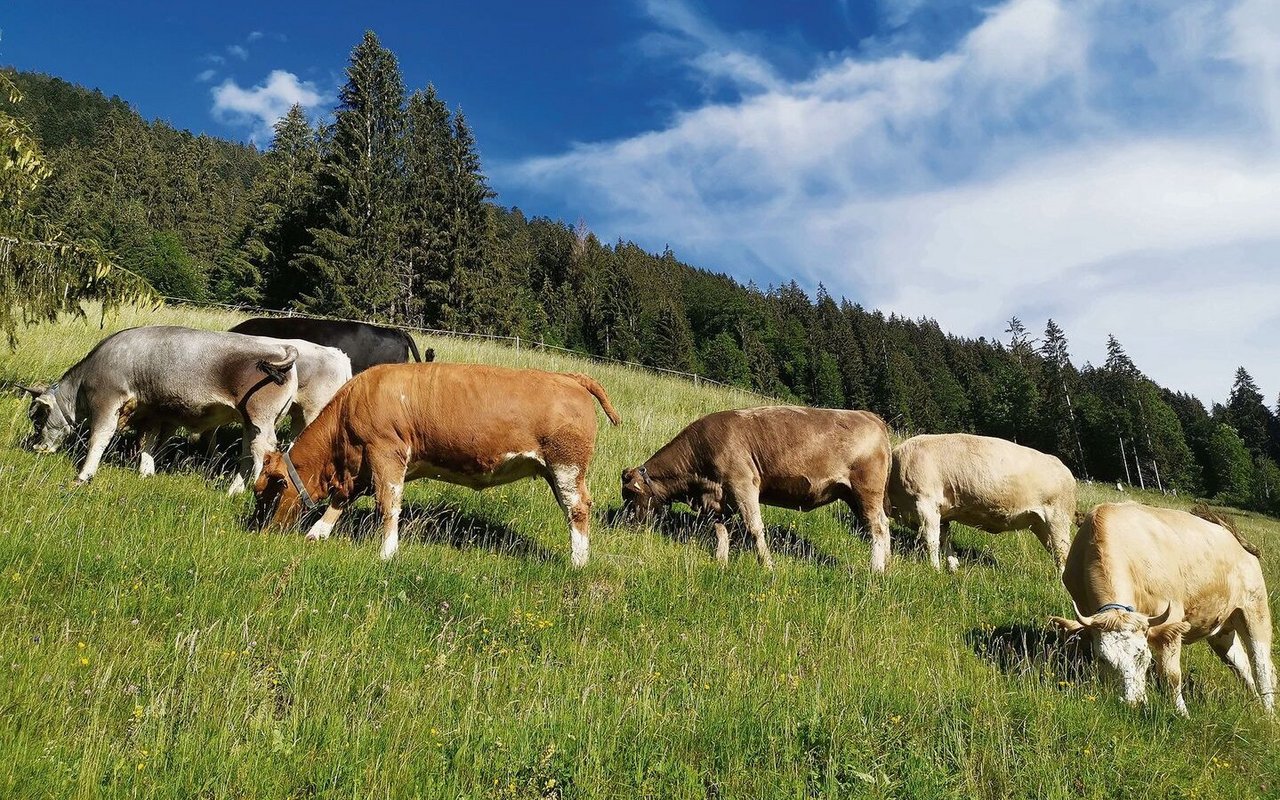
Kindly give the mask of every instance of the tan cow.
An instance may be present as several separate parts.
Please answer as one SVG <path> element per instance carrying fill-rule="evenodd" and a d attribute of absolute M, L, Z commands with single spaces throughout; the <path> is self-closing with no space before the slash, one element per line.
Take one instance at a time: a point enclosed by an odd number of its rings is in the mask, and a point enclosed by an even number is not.
<path fill-rule="evenodd" d="M 327 539 L 344 510 L 359 496 L 373 493 L 383 520 L 382 559 L 390 559 L 398 550 L 398 526 L 404 482 L 422 478 L 439 480 L 479 490 L 538 475 L 547 481 L 569 521 L 574 566 L 588 562 L 590 497 L 585 476 L 595 445 L 597 400 L 613 425 L 620 421 L 601 385 L 587 375 L 511 369 L 471 364 L 381 364 L 360 373 L 342 387 L 313 423 L 303 430 L 288 453 L 270 452 L 256 486 L 255 522 L 282 527 L 296 525 L 303 512 L 328 499 L 330 506 L 308 532 L 308 540 Z"/>
<path fill-rule="evenodd" d="M 1267 592 L 1256 550 L 1226 527 L 1185 512 L 1128 502 L 1096 505 L 1086 516 L 1068 555 L 1064 583 L 1074 602 L 1076 620 L 1052 617 L 1050 621 L 1068 632 L 1086 632 L 1091 638 L 1105 674 L 1120 679 L 1124 701 L 1133 705 L 1145 701 L 1147 671 L 1153 662 L 1172 692 L 1179 714 L 1188 714 L 1181 690 L 1180 653 L 1183 644 L 1205 639 L 1220 658 L 1260 698 L 1269 713 L 1273 711 L 1276 679 L 1271 657 L 1272 634 Z"/>
<path fill-rule="evenodd" d="M 641 466 L 624 470 L 621 477 L 624 507 L 643 523 L 654 509 L 680 501 L 712 517 L 717 537 L 716 559 L 723 565 L 728 561 L 727 521 L 735 514 L 741 515 L 754 538 L 760 561 L 769 569 L 773 567 L 760 510 L 761 504 L 806 511 L 843 499 L 860 516 L 872 535 L 872 570 L 884 571 L 889 556 L 889 533 L 884 500 L 885 482 L 890 460 L 890 444 L 887 425 L 873 412 L 774 406 L 713 413 L 693 422 Z"/>
<path fill-rule="evenodd" d="M 959 565 L 950 543 L 950 522 L 958 522 L 993 533 L 1031 529 L 1051 555 L 1061 574 L 1070 542 L 1070 530 L 1076 507 L 1076 483 L 1071 471 L 1057 458 L 1003 439 L 965 434 L 916 435 L 895 447 L 887 490 L 895 519 L 916 526 L 927 546 L 934 569 L 941 569 L 940 551 L 946 555 L 948 570 L 955 571 Z"/>

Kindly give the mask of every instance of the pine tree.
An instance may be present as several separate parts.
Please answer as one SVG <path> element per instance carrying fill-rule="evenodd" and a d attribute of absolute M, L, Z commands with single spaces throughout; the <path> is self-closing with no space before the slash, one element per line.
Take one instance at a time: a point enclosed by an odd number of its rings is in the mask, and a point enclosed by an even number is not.
<path fill-rule="evenodd" d="M 1069 357 L 1067 338 L 1062 328 L 1051 317 L 1047 322 L 1039 352 L 1043 360 L 1039 392 L 1041 398 L 1038 443 L 1042 450 L 1058 455 L 1079 473 L 1085 468 L 1085 460 L 1072 402 L 1072 387 L 1077 381 L 1078 377 Z"/>
<path fill-rule="evenodd" d="M 224 259 L 215 271 L 214 294 L 229 302 L 264 303 L 273 308 L 285 308 L 297 301 L 301 292 L 309 286 L 308 277 L 295 271 L 294 261 L 309 241 L 308 216 L 314 206 L 319 158 L 317 134 L 300 106 L 295 105 L 274 125 L 275 134 L 270 149 L 264 158 L 264 167 L 250 192 L 252 215 L 242 234 L 234 255 Z"/>
<path fill-rule="evenodd" d="M 412 276 L 412 304 L 409 315 L 432 327 L 441 326 L 456 317 L 457 298 L 453 297 L 454 283 L 452 271 L 451 242 L 448 227 L 452 128 L 448 110 L 432 85 L 422 92 L 416 92 L 410 97 L 407 111 L 405 167 L 406 181 L 406 209 L 403 251 L 406 267 Z"/>
<path fill-rule="evenodd" d="M 302 303 L 309 309 L 341 316 L 369 316 L 392 319 L 398 315 L 397 303 L 408 294 L 395 261 L 403 212 L 403 81 L 394 55 L 381 45 L 375 34 L 367 31 L 362 42 L 353 49 L 334 122 L 327 134 L 319 174 L 317 207 L 311 232 L 312 240 L 296 260 L 299 269 L 311 279 Z"/>
<path fill-rule="evenodd" d="M 445 198 L 445 226 L 449 259 L 450 296 L 453 300 L 453 312 L 445 321 L 447 326 L 465 329 L 485 327 L 486 310 L 492 314 L 511 304 L 511 288 L 504 285 L 501 267 L 492 261 L 492 243 L 493 231 L 487 201 L 493 195 L 482 172 L 473 135 L 460 108 L 454 112 L 448 152 L 447 191 Z"/>
<path fill-rule="evenodd" d="M 1246 447 L 1255 457 L 1270 455 L 1270 430 L 1274 423 L 1272 416 L 1264 401 L 1263 395 L 1247 370 L 1242 366 L 1237 369 L 1231 393 L 1223 415 L 1223 421 L 1232 426 L 1244 442 Z"/>

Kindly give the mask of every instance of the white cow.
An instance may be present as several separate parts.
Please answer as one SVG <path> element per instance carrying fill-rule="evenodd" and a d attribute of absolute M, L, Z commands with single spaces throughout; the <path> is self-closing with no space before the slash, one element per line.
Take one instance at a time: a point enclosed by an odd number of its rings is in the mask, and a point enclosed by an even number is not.
<path fill-rule="evenodd" d="M 965 434 L 917 435 L 895 447 L 888 483 L 888 494 L 896 520 L 917 526 L 928 547 L 930 559 L 935 569 L 940 569 L 940 551 L 946 554 L 948 569 L 954 572 L 959 565 L 950 545 L 950 523 L 954 521 L 994 533 L 1031 529 L 1049 552 L 1061 574 L 1070 540 L 1070 530 L 1076 507 L 1076 483 L 1070 470 L 1057 458 L 1003 439 Z"/>

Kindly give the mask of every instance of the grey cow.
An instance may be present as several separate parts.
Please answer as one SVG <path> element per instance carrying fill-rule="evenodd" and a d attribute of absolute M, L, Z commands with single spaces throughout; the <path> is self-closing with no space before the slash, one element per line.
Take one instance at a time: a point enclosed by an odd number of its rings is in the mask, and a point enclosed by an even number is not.
<path fill-rule="evenodd" d="M 240 334 L 197 330 L 178 326 L 150 326 L 123 330 L 105 339 L 50 387 L 23 387 L 32 397 L 29 413 L 35 428 L 30 443 L 37 452 L 54 452 L 78 424 L 86 423 L 89 431 L 88 454 L 76 481 L 82 483 L 91 480 L 113 433 L 129 424 L 140 432 L 140 471 L 143 476 L 154 474 L 154 449 L 179 425 L 195 433 L 236 421 L 244 427 L 241 469 L 229 491 L 234 495 L 256 479 L 264 455 L 275 447 L 277 422 L 292 403 L 297 390 L 296 347 Z"/>

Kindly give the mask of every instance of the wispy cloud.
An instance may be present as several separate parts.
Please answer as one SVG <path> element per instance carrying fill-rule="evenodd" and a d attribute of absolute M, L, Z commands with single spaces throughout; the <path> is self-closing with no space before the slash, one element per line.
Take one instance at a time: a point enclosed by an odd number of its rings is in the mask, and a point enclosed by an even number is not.
<path fill-rule="evenodd" d="M 261 31 L 251 31 L 246 38 L 246 41 L 251 43 L 263 37 L 264 33 Z"/>
<path fill-rule="evenodd" d="M 273 134 L 273 126 L 295 103 L 310 111 L 331 102 L 332 98 L 323 92 L 311 81 L 302 81 L 293 73 L 283 70 L 273 70 L 262 84 L 248 88 L 241 87 L 233 79 L 228 79 L 212 89 L 213 102 L 212 113 L 218 119 L 229 124 L 248 127 L 250 139 L 261 146 L 271 141 Z"/>
<path fill-rule="evenodd" d="M 217 75 L 217 70 L 210 68 L 204 70 L 197 74 L 195 80 L 198 82 L 207 82 L 213 79 Z"/>
<path fill-rule="evenodd" d="M 228 45 L 226 50 L 228 54 L 242 60 L 246 60 L 249 54 L 247 48 L 238 44 Z"/>
<path fill-rule="evenodd" d="M 693 80 L 717 80 L 737 97 L 685 109 L 666 126 L 619 141 L 576 146 L 566 153 L 510 165 L 496 177 L 580 209 L 606 237 L 629 236 L 656 248 L 669 241 L 690 261 L 762 280 L 796 278 L 901 314 L 932 316 L 957 333 L 997 335 L 1014 313 L 1036 323 L 1051 315 L 1068 329 L 1078 359 L 1101 360 L 1106 333 L 1114 331 L 1141 367 L 1162 382 L 1221 400 L 1240 362 L 1273 391 L 1280 387 L 1280 365 L 1267 343 L 1280 338 L 1280 309 L 1252 299 L 1280 292 L 1280 221 L 1271 213 L 1280 197 L 1280 8 L 1267 0 L 1194 0 L 1174 6 L 1113 4 L 1102 0 L 1010 0 L 988 9 L 954 45 L 925 57 L 871 46 L 835 59 L 822 53 L 803 79 L 787 80 L 751 41 L 720 30 L 693 6 L 673 0 L 651 0 L 647 7 L 655 27 L 649 41 L 678 51 Z M 884 2 L 895 23 L 911 27 L 919 2 Z"/>

